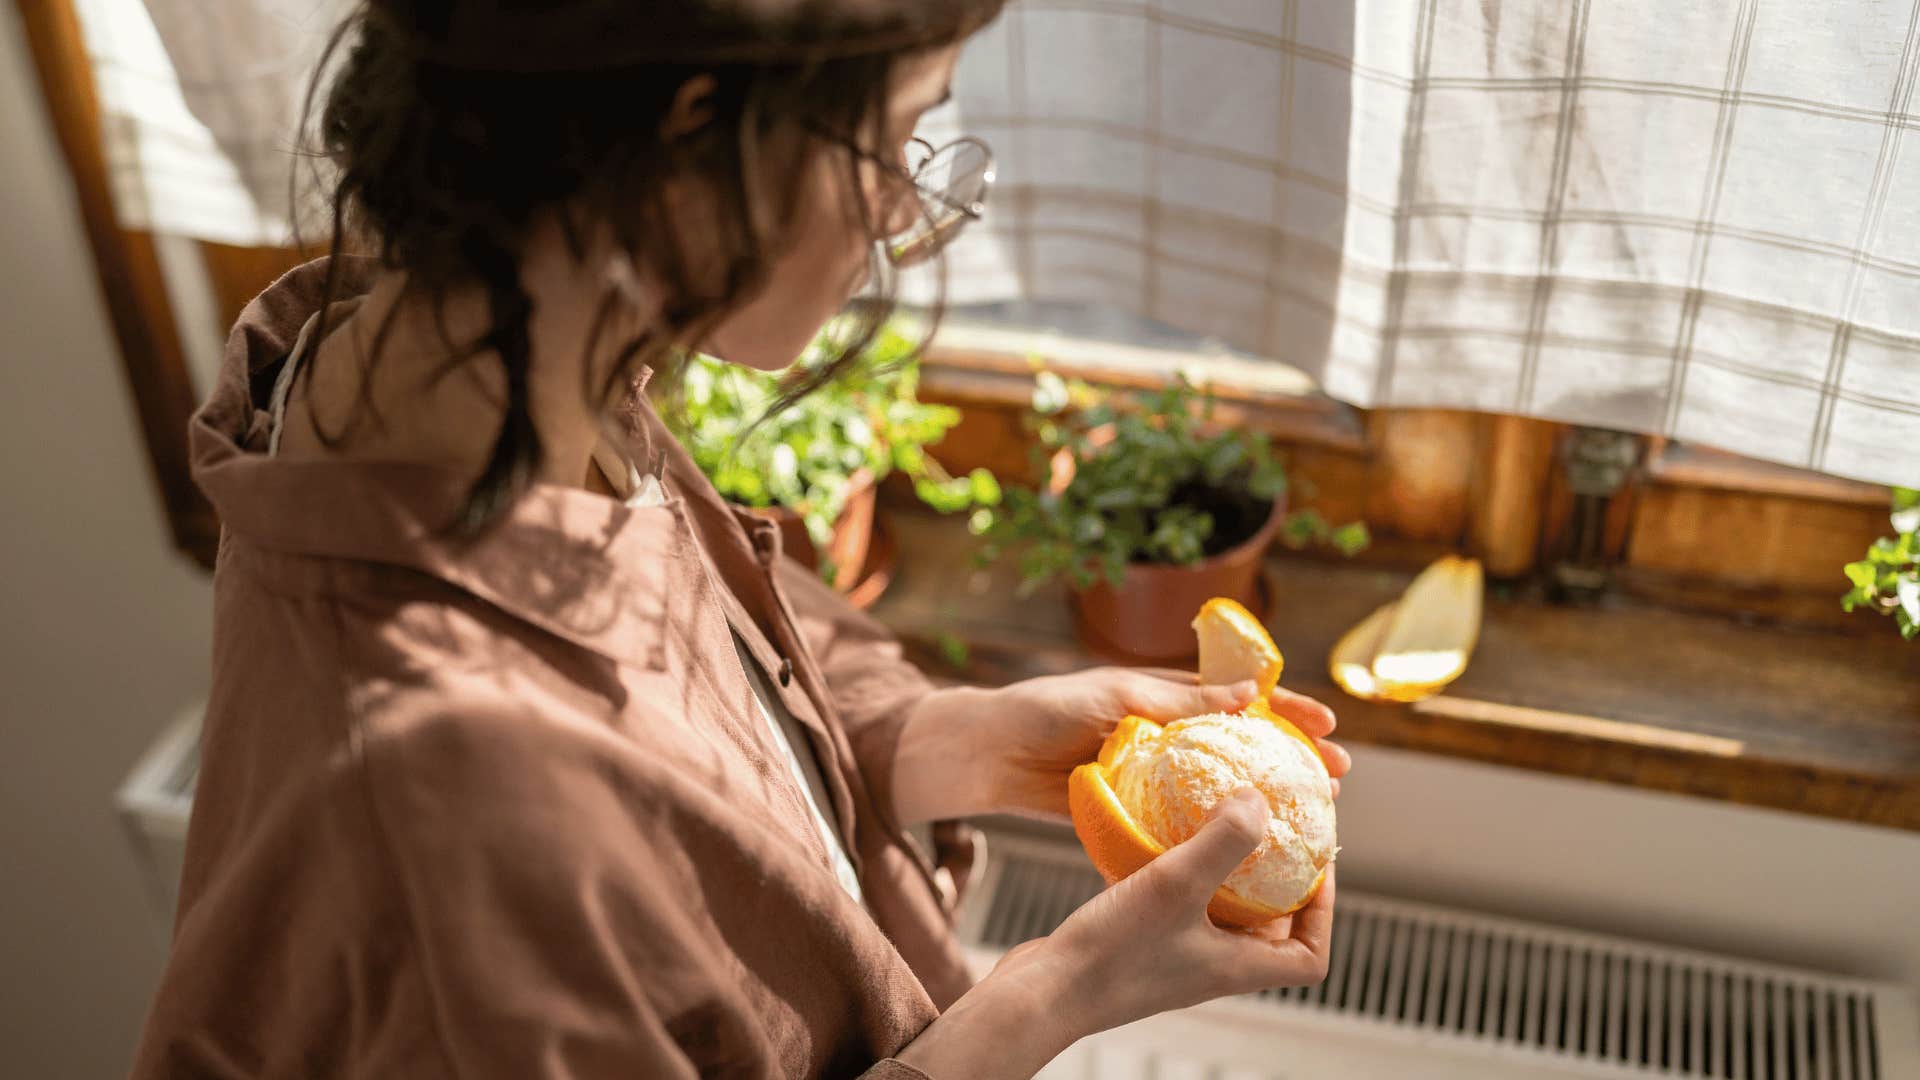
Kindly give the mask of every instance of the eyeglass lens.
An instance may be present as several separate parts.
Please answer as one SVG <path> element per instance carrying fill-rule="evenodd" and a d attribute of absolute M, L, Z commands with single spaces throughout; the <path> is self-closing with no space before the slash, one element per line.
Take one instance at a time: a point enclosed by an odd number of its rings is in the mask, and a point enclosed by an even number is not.
<path fill-rule="evenodd" d="M 992 158 L 985 145 L 974 139 L 962 139 L 932 150 L 917 140 L 908 150 L 908 163 L 918 190 L 922 212 L 912 227 L 886 244 L 888 256 L 897 267 L 921 262 L 938 252 L 970 221 L 980 216 L 995 176 Z"/>

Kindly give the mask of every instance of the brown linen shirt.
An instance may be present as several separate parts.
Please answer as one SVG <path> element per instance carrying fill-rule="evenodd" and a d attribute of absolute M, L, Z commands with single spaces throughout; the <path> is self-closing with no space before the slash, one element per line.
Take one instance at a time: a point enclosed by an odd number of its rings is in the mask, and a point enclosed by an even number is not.
<path fill-rule="evenodd" d="M 929 688 L 888 635 L 779 553 L 777 529 L 723 503 L 635 390 L 622 415 L 630 457 L 659 470 L 669 498 L 638 508 L 583 490 L 536 485 L 485 538 L 465 547 L 440 534 L 463 494 L 455 476 L 416 465 L 276 459 L 265 455 L 266 395 L 304 320 L 321 302 L 322 263 L 295 269 L 246 308 L 230 340 L 217 387 L 191 426 L 194 469 L 225 523 L 216 577 L 213 679 L 172 953 L 135 1062 L 134 1076 L 435 1076 L 541 1078 L 920 1076 L 890 1059 L 969 984 L 951 929 L 952 893 L 892 817 L 891 772 L 905 713 Z M 778 681 L 782 701 L 805 728 L 868 904 L 862 908 L 837 881 L 803 794 L 761 720 L 732 633 Z M 365 291 L 372 267 L 357 259 L 341 267 L 347 293 Z"/>

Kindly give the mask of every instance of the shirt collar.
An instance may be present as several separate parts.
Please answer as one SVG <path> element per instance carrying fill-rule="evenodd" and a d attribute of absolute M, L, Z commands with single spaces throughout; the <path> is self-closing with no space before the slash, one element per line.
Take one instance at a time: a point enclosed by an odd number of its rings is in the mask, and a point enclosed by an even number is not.
<path fill-rule="evenodd" d="M 292 270 L 247 307 L 230 337 L 215 391 L 193 419 L 190 434 L 194 474 L 232 535 L 269 551 L 399 566 L 432 575 L 557 636 L 616 660 L 653 668 L 661 663 L 670 582 L 685 572 L 693 539 L 684 525 L 685 504 L 671 495 L 656 506 L 637 507 L 581 489 L 536 483 L 503 512 L 501 519 L 477 539 L 461 539 L 448 531 L 465 498 L 465 483 L 450 471 L 421 465 L 354 461 L 286 460 L 265 454 L 265 412 L 251 390 L 284 360 L 306 318 L 321 304 L 328 262 L 320 260 Z M 376 265 L 371 259 L 342 259 L 335 298 L 365 293 Z M 626 412 L 629 434 L 655 420 L 637 382 Z M 635 460 L 649 460 L 650 440 L 624 449 Z"/>

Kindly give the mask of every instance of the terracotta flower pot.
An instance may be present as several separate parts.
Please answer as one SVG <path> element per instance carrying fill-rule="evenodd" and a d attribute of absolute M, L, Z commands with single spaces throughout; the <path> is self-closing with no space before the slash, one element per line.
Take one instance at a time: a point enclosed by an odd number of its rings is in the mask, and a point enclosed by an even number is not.
<path fill-rule="evenodd" d="M 1088 589 L 1072 593 L 1076 629 L 1083 643 L 1093 650 L 1122 660 L 1170 664 L 1193 659 L 1198 651 L 1190 621 L 1208 598 L 1229 596 L 1264 618 L 1268 604 L 1262 576 L 1263 559 L 1285 516 L 1285 497 L 1275 500 L 1270 516 L 1254 535 L 1234 547 L 1190 566 L 1143 563 L 1130 564 L 1120 585 L 1114 586 L 1103 579 Z"/>
<path fill-rule="evenodd" d="M 841 593 L 851 593 L 861 581 L 868 564 L 875 531 L 876 486 L 869 472 L 861 469 L 850 481 L 849 493 L 840 515 L 834 523 L 827 553 L 835 569 L 831 584 Z M 822 563 L 821 556 L 799 514 L 786 507 L 755 508 L 754 513 L 775 522 L 780 527 L 783 551 L 804 565 L 818 570 Z"/>

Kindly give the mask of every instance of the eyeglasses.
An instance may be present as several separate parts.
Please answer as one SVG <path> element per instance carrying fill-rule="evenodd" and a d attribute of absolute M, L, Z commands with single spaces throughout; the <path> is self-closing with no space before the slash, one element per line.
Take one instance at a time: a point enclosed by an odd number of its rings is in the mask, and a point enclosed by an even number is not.
<path fill-rule="evenodd" d="M 948 245 L 967 224 L 982 218 L 986 199 L 995 179 L 995 164 L 989 146 L 975 137 L 961 137 L 938 148 L 919 138 L 911 140 L 907 167 L 891 166 L 913 185 L 922 210 L 911 228 L 882 242 L 889 261 L 896 267 L 904 268 L 924 262 Z"/>
<path fill-rule="evenodd" d="M 923 263 L 946 247 L 967 224 L 982 218 L 986 199 L 995 179 L 994 159 L 987 143 L 975 137 L 962 137 L 937 147 L 919 137 L 910 140 L 906 165 L 891 161 L 838 133 L 816 126 L 816 133 L 844 147 L 913 187 L 920 209 L 913 224 L 901 232 L 879 240 L 888 261 L 898 269 Z"/>

